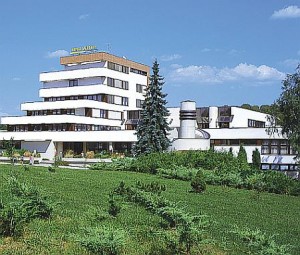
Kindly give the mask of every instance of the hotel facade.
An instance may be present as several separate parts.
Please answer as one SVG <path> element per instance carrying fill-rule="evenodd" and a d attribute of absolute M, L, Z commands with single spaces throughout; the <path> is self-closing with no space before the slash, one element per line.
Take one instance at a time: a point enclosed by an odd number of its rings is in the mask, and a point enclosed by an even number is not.
<path fill-rule="evenodd" d="M 52 159 L 57 155 L 63 155 L 66 151 L 70 150 L 79 155 L 88 151 L 100 152 L 104 151 L 117 152 L 130 152 L 132 147 L 136 140 L 135 130 L 140 119 L 140 114 L 150 73 L 149 66 L 109 54 L 105 52 L 94 52 L 63 57 L 59 60 L 64 70 L 40 73 L 40 81 L 43 87 L 38 91 L 41 101 L 22 103 L 21 108 L 25 116 L 11 117 L 1 117 L 1 124 L 7 125 L 7 130 L 0 132 L 0 140 L 13 138 L 19 148 L 35 151 L 45 159 Z M 288 141 L 278 134 L 271 136 L 265 131 L 268 126 L 267 115 L 262 113 L 231 106 L 213 107 L 197 107 L 194 101 L 186 101 L 181 103 L 181 107 L 169 108 L 170 138 L 172 142 L 171 150 L 205 149 L 227 150 L 231 147 L 236 154 L 239 146 L 243 145 L 247 152 L 249 162 L 251 162 L 252 151 L 256 148 L 260 150 L 263 169 L 273 169 L 292 172 L 297 171 L 297 166 L 294 160 L 295 153 L 288 143 Z"/>

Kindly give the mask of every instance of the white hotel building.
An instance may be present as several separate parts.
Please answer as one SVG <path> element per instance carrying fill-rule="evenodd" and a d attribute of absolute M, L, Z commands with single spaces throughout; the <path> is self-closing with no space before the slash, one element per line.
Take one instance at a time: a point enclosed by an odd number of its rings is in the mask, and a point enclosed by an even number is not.
<path fill-rule="evenodd" d="M 130 151 L 136 140 L 135 130 L 140 116 L 140 111 L 144 98 L 144 90 L 147 85 L 150 70 L 148 66 L 103 52 L 61 57 L 60 62 L 64 69 L 60 71 L 41 73 L 40 80 L 42 87 L 39 91 L 40 102 L 29 102 L 21 104 L 21 110 L 25 112 L 24 116 L 12 117 L 1 117 L 1 124 L 7 125 L 7 131 L 0 132 L 0 139 L 8 140 L 13 137 L 18 147 L 38 152 L 42 158 L 53 159 L 56 155 L 61 154 L 70 149 L 76 154 L 89 151 L 100 152 L 104 150 L 117 152 Z M 226 106 L 220 107 L 206 107 L 196 108 L 195 102 L 187 101 L 181 103 L 181 108 L 169 108 L 170 114 L 169 118 L 171 130 L 170 137 L 172 143 L 171 150 L 206 149 L 213 147 L 217 150 L 228 150 L 231 146 L 236 153 L 241 143 L 248 153 L 248 161 L 251 162 L 252 151 L 257 147 L 261 153 L 262 169 L 275 169 L 294 172 L 297 166 L 293 158 L 295 154 L 286 139 L 278 135 L 270 137 L 265 130 L 268 125 L 266 114 L 235 107 Z"/>

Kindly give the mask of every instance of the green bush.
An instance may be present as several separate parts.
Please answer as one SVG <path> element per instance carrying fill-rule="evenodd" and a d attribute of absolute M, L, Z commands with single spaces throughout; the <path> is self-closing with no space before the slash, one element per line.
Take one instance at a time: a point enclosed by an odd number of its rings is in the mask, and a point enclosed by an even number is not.
<path fill-rule="evenodd" d="M 267 171 L 265 172 L 264 173 L 264 181 L 266 185 L 266 187 L 265 189 L 269 192 L 280 194 L 290 194 L 291 191 L 294 185 L 294 183 L 295 181 L 290 178 L 286 176 L 282 173 L 277 171 Z"/>
<path fill-rule="evenodd" d="M 120 212 L 121 208 L 121 206 L 117 204 L 117 202 L 115 201 L 113 193 L 112 192 L 109 196 L 109 205 L 108 212 L 111 216 L 116 217 L 119 212 Z"/>
<path fill-rule="evenodd" d="M 275 236 L 268 236 L 264 233 L 258 229 L 254 230 L 252 230 L 247 228 L 245 229 L 237 229 L 233 231 L 233 232 L 237 234 L 241 239 L 250 249 L 250 254 L 271 255 L 290 255 L 290 249 L 291 247 L 287 245 L 280 245 L 275 242 L 274 237 Z"/>
<path fill-rule="evenodd" d="M 29 220 L 35 218 L 43 218 L 45 219 L 50 217 L 53 211 L 53 205 L 46 196 L 42 195 L 40 191 L 36 187 L 23 183 L 19 182 L 15 176 L 12 176 L 9 180 L 9 185 L 12 195 L 16 197 L 21 203 L 26 213 L 26 218 Z"/>
<path fill-rule="evenodd" d="M 80 244 L 84 247 L 90 252 L 101 255 L 116 255 L 121 254 L 122 250 L 125 245 L 125 232 L 121 229 L 116 229 L 105 227 L 100 227 L 102 228 L 86 229 L 86 234 L 82 237 L 79 237 Z"/>
<path fill-rule="evenodd" d="M 201 193 L 205 191 L 206 187 L 206 184 L 204 176 L 202 171 L 200 170 L 199 170 L 194 178 L 192 179 L 191 184 L 193 191 L 197 193 Z"/>
<path fill-rule="evenodd" d="M 166 190 L 166 186 L 165 185 L 161 185 L 157 182 L 145 183 L 143 183 L 139 181 L 137 181 L 136 184 L 136 188 L 143 190 L 147 192 L 151 192 L 159 195 L 164 191 Z"/>
<path fill-rule="evenodd" d="M 12 237 L 19 236 L 23 233 L 23 229 L 27 219 L 26 220 L 26 215 L 25 213 L 23 204 L 20 202 L 12 202 L 6 205 L 1 204 L 0 209 L 0 235 L 3 236 L 8 236 Z"/>

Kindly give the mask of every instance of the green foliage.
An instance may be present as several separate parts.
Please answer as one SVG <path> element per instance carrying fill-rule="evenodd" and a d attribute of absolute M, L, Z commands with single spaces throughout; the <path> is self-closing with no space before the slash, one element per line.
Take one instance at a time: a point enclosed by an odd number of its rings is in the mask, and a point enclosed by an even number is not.
<path fill-rule="evenodd" d="M 137 142 L 133 149 L 135 155 L 139 156 L 139 155 L 152 153 L 155 152 L 161 152 L 167 150 L 170 144 L 170 142 L 167 136 L 170 129 L 168 125 L 167 118 L 170 115 L 166 107 L 167 102 L 164 97 L 168 96 L 162 92 L 163 81 L 163 77 L 159 75 L 159 65 L 155 59 L 152 69 L 153 73 L 150 77 L 150 82 L 146 89 L 145 101 L 142 107 L 141 117 L 141 121 L 138 125 L 136 135 L 137 133 Z"/>
<path fill-rule="evenodd" d="M 50 166 L 48 166 L 48 171 L 53 173 L 56 172 L 56 167 Z"/>
<path fill-rule="evenodd" d="M 261 159 L 259 150 L 257 148 L 253 151 L 252 156 L 252 167 L 255 169 L 260 169 L 261 167 Z"/>
<path fill-rule="evenodd" d="M 0 209 L 0 236 L 7 236 L 14 237 L 19 236 L 23 233 L 23 229 L 26 222 L 26 219 L 24 210 L 24 206 L 19 202 L 11 202 L 6 205 L 1 204 Z"/>
<path fill-rule="evenodd" d="M 278 131 L 275 125 L 278 124 L 282 127 L 281 133 L 288 138 L 289 142 L 293 148 L 298 158 L 300 157 L 300 115 L 299 117 L 300 109 L 300 65 L 297 66 L 295 74 L 287 74 L 286 78 L 283 81 L 282 92 L 281 94 L 274 104 L 275 110 L 271 113 L 276 117 L 276 122 L 273 121 L 273 125 L 271 129 L 269 129 L 270 133 Z"/>
<path fill-rule="evenodd" d="M 26 220 L 30 220 L 34 218 L 41 218 L 45 219 L 50 217 L 53 211 L 53 205 L 46 196 L 42 195 L 38 188 L 18 181 L 18 179 L 13 175 L 9 180 L 9 185 L 11 192 L 11 194 L 15 196 L 17 200 L 21 201 L 23 207 L 26 213 Z"/>
<path fill-rule="evenodd" d="M 90 221 L 94 223 L 96 222 L 100 222 L 105 220 L 109 218 L 110 216 L 107 211 L 103 210 L 103 208 L 98 206 L 92 206 L 91 208 L 90 206 L 86 214 L 86 218 L 90 220 Z"/>
<path fill-rule="evenodd" d="M 162 192 L 166 190 L 166 186 L 164 185 L 159 184 L 158 182 L 144 183 L 137 181 L 136 184 L 136 188 L 137 188 L 144 191 L 154 193 L 158 195 L 160 195 Z"/>
<path fill-rule="evenodd" d="M 189 181 L 193 179 L 196 175 L 198 171 L 198 169 L 194 168 L 190 168 L 182 166 L 175 166 L 171 168 L 160 168 L 159 167 L 158 172 L 162 177 L 176 179 L 180 180 Z"/>
<path fill-rule="evenodd" d="M 282 173 L 277 171 L 266 171 L 265 173 L 264 171 L 264 176 L 265 190 L 266 190 L 273 193 L 282 194 L 290 194 L 294 186 L 294 182 L 298 182 L 294 180 L 293 180 Z"/>
<path fill-rule="evenodd" d="M 6 153 L 7 157 L 9 157 L 12 163 L 14 163 L 14 155 L 16 150 L 15 147 L 15 143 L 13 137 L 11 137 L 10 140 L 6 141 L 8 140 L 3 140 L 3 146 L 5 150 L 5 155 Z"/>
<path fill-rule="evenodd" d="M 114 216 L 112 217 L 116 217 L 119 212 L 120 212 L 121 208 L 121 206 L 117 204 L 117 202 L 115 200 L 113 193 L 110 193 L 109 198 L 109 206 L 108 211 L 109 215 Z"/>
<path fill-rule="evenodd" d="M 86 227 L 95 227 L 110 226 L 114 229 L 122 228 L 127 230 L 126 243 L 121 254 L 139 255 L 144 254 L 162 254 L 166 255 L 185 254 L 185 244 L 179 244 L 178 224 L 176 229 L 165 227 L 168 223 L 154 212 L 134 203 L 126 202 L 126 208 L 114 219 L 107 213 L 109 192 L 122 181 L 127 184 L 124 188 L 130 187 L 135 188 L 136 180 L 145 183 L 157 182 L 166 186 L 166 190 L 160 194 L 161 201 L 167 199 L 188 214 L 193 215 L 200 213 L 208 215 L 213 224 L 208 224 L 204 234 L 204 238 L 214 238 L 214 242 L 209 243 L 205 240 L 198 242 L 192 247 L 190 254 L 228 254 L 232 255 L 249 254 L 249 250 L 241 240 L 229 232 L 234 224 L 242 228 L 247 226 L 253 229 L 258 228 L 268 235 L 277 234 L 276 241 L 281 244 L 292 244 L 291 253 L 295 255 L 300 254 L 299 236 L 300 226 L 300 219 L 290 215 L 297 215 L 300 207 L 300 201 L 298 197 L 273 194 L 261 192 L 259 201 L 252 199 L 253 191 L 208 185 L 205 193 L 201 196 L 188 192 L 190 188 L 190 182 L 179 181 L 172 179 L 162 179 L 158 176 L 141 173 L 129 172 L 92 171 L 65 169 L 61 168 L 56 174 L 49 174 L 46 168 L 37 166 L 31 168 L 29 172 L 22 171 L 22 166 L 15 166 L 15 170 L 20 173 L 18 178 L 20 182 L 29 181 L 35 186 L 42 188 L 45 194 L 51 194 L 51 200 L 61 205 L 54 209 L 55 215 L 49 220 L 35 219 L 26 225 L 25 234 L 17 239 L 0 237 L 1 253 L 6 254 L 59 254 L 63 255 L 76 254 L 88 255 L 93 254 L 72 239 L 72 234 L 84 236 L 82 229 Z M 6 206 L 12 198 L 7 191 L 8 185 L 6 181 L 0 182 L 0 198 Z M 10 165 L 1 165 L 0 180 L 6 180 L 11 170 Z M 95 207 L 95 214 L 87 216 L 90 206 Z M 158 252 L 162 246 L 162 253 Z M 104 220 L 102 216 L 104 210 Z"/>
<path fill-rule="evenodd" d="M 191 184 L 192 188 L 194 192 L 199 193 L 204 192 L 206 188 L 206 184 L 204 176 L 202 171 L 200 170 L 199 170 L 194 178 L 192 179 Z"/>
<path fill-rule="evenodd" d="M 115 229 L 111 227 L 101 227 L 91 229 L 87 228 L 84 236 L 78 238 L 81 245 L 91 252 L 96 254 L 103 255 L 116 255 L 121 254 L 122 250 L 125 245 L 125 231 L 121 229 Z"/>
<path fill-rule="evenodd" d="M 172 239 L 173 250 L 183 251 L 187 254 L 189 254 L 193 246 L 203 239 L 203 234 L 204 228 L 206 228 L 208 224 L 207 216 L 202 215 L 200 216 L 193 216 L 186 212 L 176 204 L 169 201 L 165 199 L 150 191 L 141 190 L 139 187 L 143 188 L 147 185 L 139 184 L 138 188 L 126 187 L 124 183 L 120 183 L 119 187 L 114 190 L 124 191 L 120 194 L 124 196 L 130 201 L 135 202 L 145 207 L 146 209 L 159 216 L 167 222 L 170 228 L 175 228 L 177 232 L 177 240 Z M 170 243 L 168 243 L 169 248 Z"/>
<path fill-rule="evenodd" d="M 275 236 L 268 236 L 264 233 L 258 229 L 254 230 L 252 230 L 247 228 L 245 229 L 237 229 L 233 231 L 235 233 L 247 244 L 253 254 L 268 255 L 290 255 L 290 245 L 280 245 L 275 242 L 274 237 Z"/>
<path fill-rule="evenodd" d="M 244 163 L 245 161 L 247 164 L 247 154 L 245 149 L 241 144 L 239 150 L 237 157 L 237 159 L 238 159 L 240 163 Z"/>

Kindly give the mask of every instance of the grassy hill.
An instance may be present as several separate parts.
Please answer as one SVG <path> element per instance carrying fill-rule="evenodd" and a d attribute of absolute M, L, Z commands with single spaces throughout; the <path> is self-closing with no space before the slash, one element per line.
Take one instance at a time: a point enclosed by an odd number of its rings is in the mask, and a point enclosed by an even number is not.
<path fill-rule="evenodd" d="M 292 244 L 292 254 L 300 254 L 299 238 L 300 234 L 300 198 L 296 197 L 229 188 L 218 186 L 209 186 L 203 194 L 190 193 L 190 183 L 171 179 L 163 179 L 158 176 L 146 174 L 129 172 L 117 172 L 59 169 L 54 173 L 49 172 L 46 168 L 38 167 L 31 167 L 29 171 L 25 171 L 20 167 L 15 166 L 14 170 L 17 174 L 19 180 L 38 186 L 56 203 L 52 218 L 47 220 L 35 219 L 26 226 L 23 236 L 15 239 L 6 237 L 0 237 L 0 254 L 89 254 L 77 241 L 79 236 L 84 234 L 84 228 L 104 225 L 126 230 L 126 244 L 123 254 L 147 254 L 156 241 L 152 233 L 161 229 L 161 218 L 147 211 L 141 206 L 118 199 L 123 208 L 116 218 L 108 218 L 102 221 L 97 221 L 90 219 L 93 208 L 102 208 L 107 211 L 108 205 L 108 195 L 122 180 L 128 185 L 134 185 L 136 181 L 149 182 L 156 181 L 167 186 L 162 195 L 171 201 L 178 202 L 188 212 L 192 214 L 204 214 L 209 217 L 210 223 L 205 236 L 210 239 L 209 244 L 203 245 L 202 249 L 208 254 L 249 254 L 247 248 L 242 242 L 232 231 L 236 226 L 242 228 L 259 229 L 268 235 L 276 235 L 275 239 L 278 244 Z M 5 204 L 9 200 L 7 179 L 13 166 L 5 165 L 0 165 L 0 198 Z M 193 254 L 204 254 L 195 250 Z"/>

